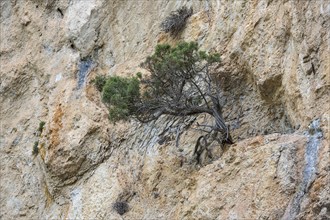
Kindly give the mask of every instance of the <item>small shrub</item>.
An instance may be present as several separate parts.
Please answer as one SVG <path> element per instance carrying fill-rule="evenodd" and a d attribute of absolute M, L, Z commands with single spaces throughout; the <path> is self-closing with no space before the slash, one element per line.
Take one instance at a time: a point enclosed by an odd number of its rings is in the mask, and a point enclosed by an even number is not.
<path fill-rule="evenodd" d="M 33 146 L 32 154 L 35 156 L 38 155 L 39 151 L 38 145 L 39 143 L 40 142 L 36 141 Z"/>
<path fill-rule="evenodd" d="M 115 202 L 113 205 L 113 209 L 120 215 L 122 215 L 126 213 L 128 211 L 129 207 L 127 203 L 125 202 Z"/>
<path fill-rule="evenodd" d="M 45 122 L 44 121 L 40 121 L 38 129 L 39 134 L 40 132 L 41 134 L 44 128 Z"/>
<path fill-rule="evenodd" d="M 97 90 L 101 92 L 103 88 L 106 83 L 106 78 L 107 77 L 103 76 L 98 75 L 98 77 L 97 75 L 93 81 L 92 81 L 95 85 L 97 89 Z"/>
<path fill-rule="evenodd" d="M 142 74 L 143 73 L 139 72 L 137 74 L 136 72 L 136 76 L 138 79 L 142 79 Z"/>
<path fill-rule="evenodd" d="M 192 8 L 188 9 L 188 8 L 184 6 L 179 9 L 175 11 L 171 12 L 171 14 L 167 17 L 165 19 L 161 24 L 160 26 L 161 30 L 165 32 L 165 33 L 169 33 L 173 36 L 175 36 L 184 29 L 187 19 L 192 15 L 193 11 L 193 9 Z"/>

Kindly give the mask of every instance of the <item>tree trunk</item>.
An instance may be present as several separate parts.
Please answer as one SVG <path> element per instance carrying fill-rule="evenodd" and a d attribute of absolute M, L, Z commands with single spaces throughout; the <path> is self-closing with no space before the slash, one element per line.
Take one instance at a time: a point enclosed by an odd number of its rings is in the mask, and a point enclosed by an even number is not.
<path fill-rule="evenodd" d="M 218 100 L 214 98 L 212 98 L 213 107 L 212 110 L 215 121 L 216 130 L 224 134 L 224 138 L 223 141 L 224 143 L 233 144 L 233 143 L 228 126 L 225 123 L 225 121 L 222 116 L 222 110 L 221 105 L 220 105 Z"/>

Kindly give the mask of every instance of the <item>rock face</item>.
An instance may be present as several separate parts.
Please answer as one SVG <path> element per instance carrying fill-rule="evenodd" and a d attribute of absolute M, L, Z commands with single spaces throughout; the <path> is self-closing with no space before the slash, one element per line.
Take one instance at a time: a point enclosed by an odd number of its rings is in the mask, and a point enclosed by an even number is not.
<path fill-rule="evenodd" d="M 149 1 L 97 0 L 93 1 L 65 0 L 1 1 L 0 48 L 1 79 L 0 84 L 1 121 L 0 152 L 0 219 L 120 219 L 122 214 L 125 219 L 330 219 L 330 151 L 329 147 L 330 49 L 330 1 L 274 1 L 270 0 L 250 1 Z M 139 63 L 152 52 L 157 42 L 174 44 L 180 40 L 197 41 L 204 50 L 220 52 L 222 61 L 218 74 L 225 105 L 224 113 L 236 144 L 222 148 L 215 144 L 211 146 L 213 159 L 203 161 L 203 166 L 196 166 L 192 151 L 200 133 L 192 128 L 197 121 L 207 120 L 203 116 L 186 118 L 184 127 L 178 118 L 163 117 L 155 122 L 143 125 L 133 121 L 112 125 L 107 118 L 107 110 L 90 81 L 97 75 L 132 75 L 139 70 Z M 185 30 L 175 39 L 159 30 L 159 26 L 166 16 L 183 5 L 193 8 L 193 15 L 189 18 Z M 182 132 L 178 147 L 175 142 L 177 131 Z M 39 127 L 42 120 L 46 123 L 44 127 Z"/>

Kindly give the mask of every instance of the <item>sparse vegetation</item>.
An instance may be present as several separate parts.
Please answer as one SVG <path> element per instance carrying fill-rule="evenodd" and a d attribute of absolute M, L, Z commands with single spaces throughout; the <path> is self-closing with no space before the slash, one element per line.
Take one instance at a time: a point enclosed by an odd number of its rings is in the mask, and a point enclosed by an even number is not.
<path fill-rule="evenodd" d="M 184 6 L 179 9 L 175 11 L 171 12 L 171 14 L 167 17 L 165 19 L 161 24 L 160 26 L 161 30 L 167 33 L 169 33 L 173 36 L 177 36 L 184 28 L 186 24 L 187 19 L 192 15 L 193 11 L 193 9 L 192 8 L 188 9 L 188 8 Z"/>
<path fill-rule="evenodd" d="M 37 141 L 36 141 L 33 146 L 32 153 L 34 156 L 38 155 L 39 151 L 38 144 L 39 146 L 39 142 Z"/>
<path fill-rule="evenodd" d="M 38 132 L 41 134 L 44 128 L 45 122 L 44 121 L 40 121 L 38 129 Z"/>
<path fill-rule="evenodd" d="M 113 209 L 120 215 L 122 215 L 126 213 L 129 209 L 129 207 L 127 203 L 126 202 L 122 202 L 118 201 L 120 202 L 115 202 L 113 205 Z"/>
<path fill-rule="evenodd" d="M 44 121 L 40 121 L 39 124 L 38 128 L 36 132 L 34 132 L 34 135 L 39 139 L 46 123 Z M 39 146 L 39 141 L 35 141 L 32 149 L 32 155 L 34 155 L 34 156 L 38 155 L 39 151 L 38 144 Z"/>

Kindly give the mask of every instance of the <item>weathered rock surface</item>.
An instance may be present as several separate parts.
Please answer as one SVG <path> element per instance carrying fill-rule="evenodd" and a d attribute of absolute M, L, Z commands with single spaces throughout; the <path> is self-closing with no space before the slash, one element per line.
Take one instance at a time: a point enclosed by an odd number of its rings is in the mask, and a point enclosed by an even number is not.
<path fill-rule="evenodd" d="M 274 1 L 270 0 L 250 1 L 144 1 L 102 0 L 91 1 L 65 0 L 32 1 L 12 0 L 1 1 L 0 82 L 1 123 L 0 148 L 0 219 L 122 219 L 113 207 L 115 202 L 125 202 L 129 209 L 124 215 L 125 219 L 330 219 L 329 93 L 330 77 L 330 1 Z M 110 124 L 107 119 L 107 111 L 90 82 L 96 75 L 130 75 L 138 71 L 140 62 L 151 53 L 157 43 L 167 42 L 173 44 L 180 40 L 196 40 L 204 50 L 221 52 L 223 64 L 218 76 L 224 98 L 226 120 L 231 127 L 235 144 L 224 149 L 212 144 L 213 160 L 204 161 L 203 167 L 196 166 L 192 153 L 199 132 L 193 129 L 194 122 L 205 117 L 185 119 L 187 126 L 180 127 L 179 119 L 164 117 L 153 123 L 143 125 L 133 122 Z M 183 5 L 192 6 L 195 11 L 181 35 L 176 40 L 160 32 L 159 25 L 168 14 Z M 174 141 L 178 130 L 183 131 L 178 147 Z M 38 155 L 32 155 L 34 142 L 38 142 Z M 37 131 L 40 121 L 46 121 L 44 129 Z"/>

